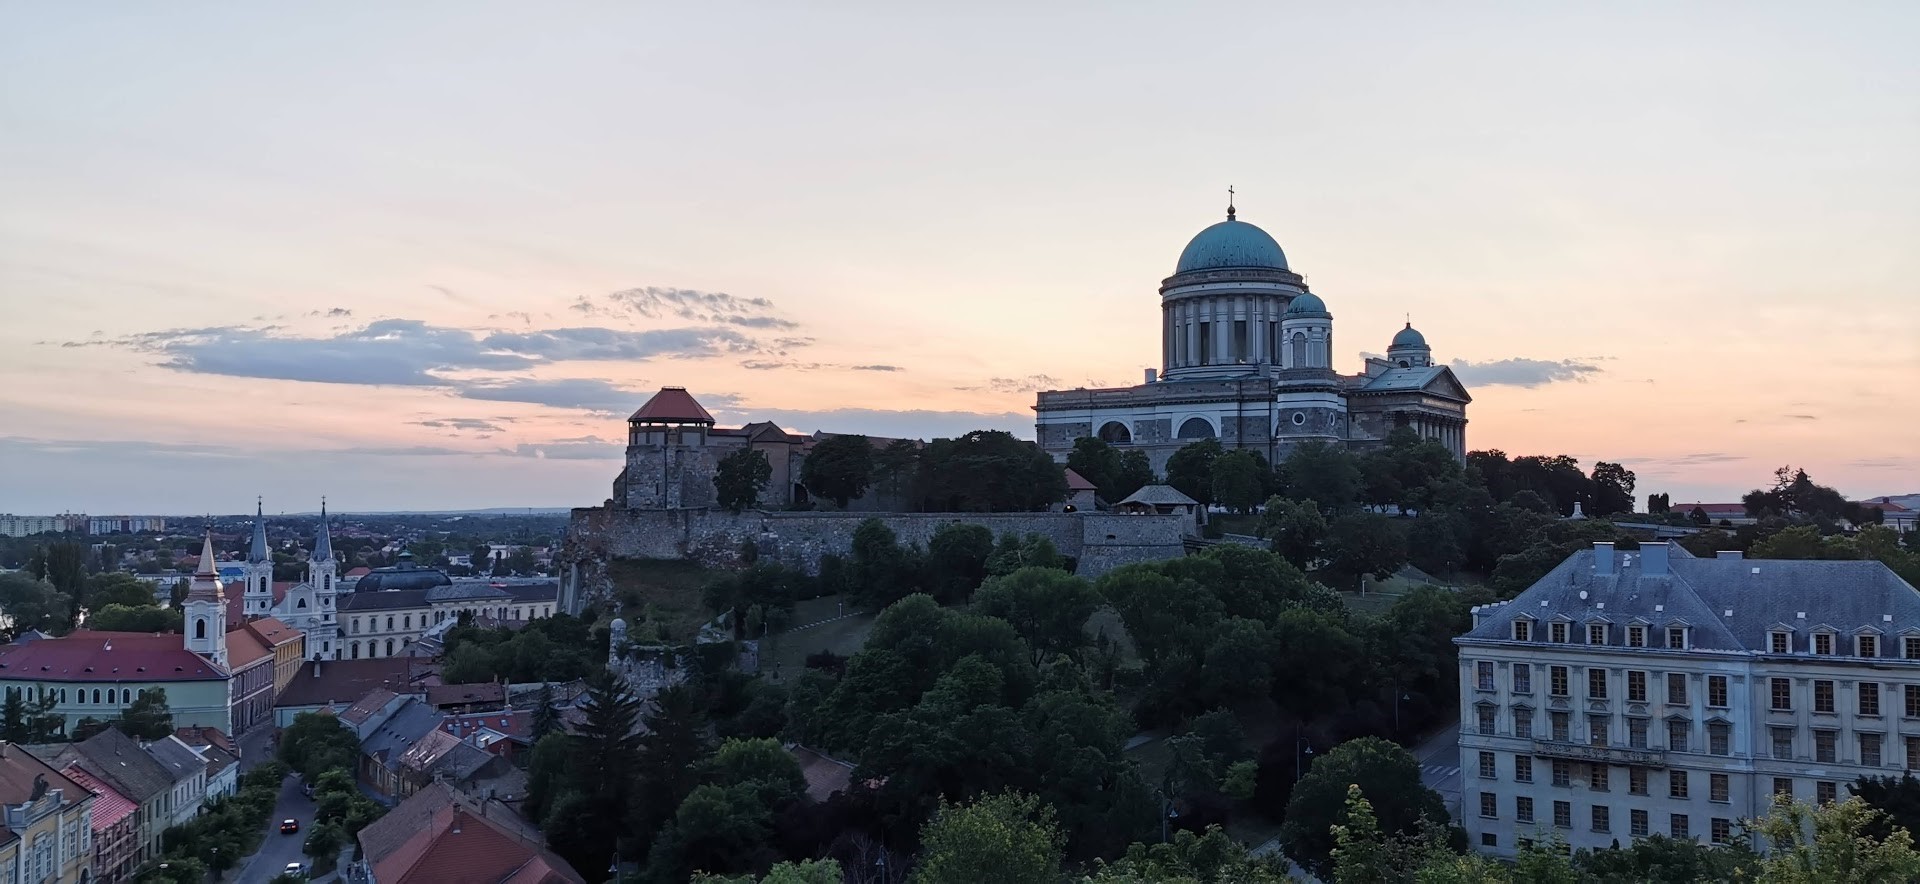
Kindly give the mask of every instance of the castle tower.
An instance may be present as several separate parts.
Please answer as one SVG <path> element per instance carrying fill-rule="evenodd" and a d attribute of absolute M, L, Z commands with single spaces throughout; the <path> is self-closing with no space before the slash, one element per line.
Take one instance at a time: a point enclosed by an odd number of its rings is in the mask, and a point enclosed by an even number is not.
<path fill-rule="evenodd" d="M 1404 329 L 1394 335 L 1387 354 L 1388 361 L 1396 367 L 1406 368 L 1413 367 L 1428 367 L 1432 365 L 1431 351 L 1422 333 L 1412 328 L 1409 320 Z"/>
<path fill-rule="evenodd" d="M 320 520 L 312 553 L 309 560 L 307 583 L 314 590 L 318 624 L 307 633 L 308 649 L 314 659 L 336 659 L 339 652 L 337 612 L 336 604 L 338 592 L 338 566 L 332 550 L 326 504 L 323 497 Z"/>
<path fill-rule="evenodd" d="M 256 518 L 253 525 L 251 541 L 244 571 L 243 611 L 246 618 L 251 619 L 267 616 L 271 613 L 272 603 L 273 561 L 267 538 L 262 502 L 257 499 Z"/>
<path fill-rule="evenodd" d="M 1282 370 L 1276 374 L 1275 457 L 1285 459 L 1293 446 L 1311 438 L 1332 442 L 1347 438 L 1347 402 L 1340 379 L 1331 366 L 1332 317 L 1321 297 L 1305 292 L 1289 303 L 1281 321 L 1280 360 Z"/>
<path fill-rule="evenodd" d="M 708 436 L 716 421 L 683 387 L 663 387 L 629 418 L 629 436 L 626 453 L 626 467 L 615 487 L 624 490 L 624 506 L 633 509 L 655 510 L 705 507 L 714 504 L 713 473 L 718 454 L 709 448 Z"/>
<path fill-rule="evenodd" d="M 212 661 L 222 668 L 228 667 L 226 638 L 226 599 L 216 564 L 209 530 L 204 541 L 200 562 L 192 578 L 189 591 L 183 605 L 186 649 Z"/>

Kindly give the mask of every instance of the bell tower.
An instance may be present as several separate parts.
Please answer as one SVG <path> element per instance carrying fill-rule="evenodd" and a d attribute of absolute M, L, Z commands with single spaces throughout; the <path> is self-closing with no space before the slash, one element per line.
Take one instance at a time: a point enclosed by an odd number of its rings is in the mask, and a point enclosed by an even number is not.
<path fill-rule="evenodd" d="M 183 605 L 186 649 L 212 661 L 224 669 L 229 665 L 225 638 L 227 604 L 215 561 L 210 527 L 205 537 L 199 564 L 192 578 L 189 591 Z"/>
<path fill-rule="evenodd" d="M 265 527 L 262 502 L 257 499 L 256 512 L 246 564 L 244 570 L 243 612 L 246 618 L 251 619 L 267 616 L 271 613 L 272 603 L 273 562 Z"/>
<path fill-rule="evenodd" d="M 338 566 L 331 546 L 330 531 L 324 497 L 313 550 L 309 560 L 307 582 L 314 592 L 317 619 L 314 628 L 308 632 L 308 649 L 314 659 L 335 659 L 338 651 L 337 597 L 338 593 Z"/>

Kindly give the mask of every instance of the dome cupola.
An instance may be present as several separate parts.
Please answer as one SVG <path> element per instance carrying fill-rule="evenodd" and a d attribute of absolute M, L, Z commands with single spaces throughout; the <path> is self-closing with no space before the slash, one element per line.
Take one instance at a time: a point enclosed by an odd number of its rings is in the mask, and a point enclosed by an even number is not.
<path fill-rule="evenodd" d="M 1295 297 L 1288 306 L 1284 315 L 1288 318 L 1310 316 L 1331 317 L 1323 300 L 1312 292 L 1308 292 Z"/>
<path fill-rule="evenodd" d="M 1237 220 L 1234 210 L 1230 207 L 1227 220 L 1209 226 L 1193 237 L 1180 254 L 1175 274 L 1195 271 L 1236 268 L 1289 270 L 1285 254 L 1275 239 L 1258 226 Z"/>
<path fill-rule="evenodd" d="M 1422 333 L 1412 327 L 1409 321 L 1405 327 L 1394 336 L 1388 350 L 1388 360 L 1398 367 L 1426 367 L 1432 364 L 1430 349 Z"/>

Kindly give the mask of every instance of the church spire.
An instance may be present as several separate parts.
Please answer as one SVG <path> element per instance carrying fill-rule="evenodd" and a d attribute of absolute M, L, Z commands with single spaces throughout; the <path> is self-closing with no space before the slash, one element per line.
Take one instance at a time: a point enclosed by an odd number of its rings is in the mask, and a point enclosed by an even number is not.
<path fill-rule="evenodd" d="M 252 563 L 259 563 L 271 561 L 263 515 L 263 501 L 257 497 L 256 508 L 256 517 L 253 528 L 248 561 Z"/>
<path fill-rule="evenodd" d="M 196 578 L 212 576 L 217 576 L 217 571 L 211 537 L 211 528 L 209 527 L 204 535 L 203 547 L 198 566 L 194 575 Z"/>
<path fill-rule="evenodd" d="M 329 561 L 333 559 L 327 515 L 325 498 L 323 496 L 321 515 L 313 551 L 310 558 L 315 561 Z"/>

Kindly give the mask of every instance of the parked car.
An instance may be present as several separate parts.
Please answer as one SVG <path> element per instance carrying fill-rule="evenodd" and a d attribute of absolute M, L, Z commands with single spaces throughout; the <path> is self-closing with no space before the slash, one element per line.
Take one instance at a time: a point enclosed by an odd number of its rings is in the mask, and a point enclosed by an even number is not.
<path fill-rule="evenodd" d="M 290 862 L 284 868 L 282 874 L 299 878 L 305 878 L 308 874 L 308 869 L 302 862 Z"/>
<path fill-rule="evenodd" d="M 285 819 L 280 824 L 280 831 L 284 834 L 292 834 L 299 832 L 299 822 L 295 819 Z"/>

